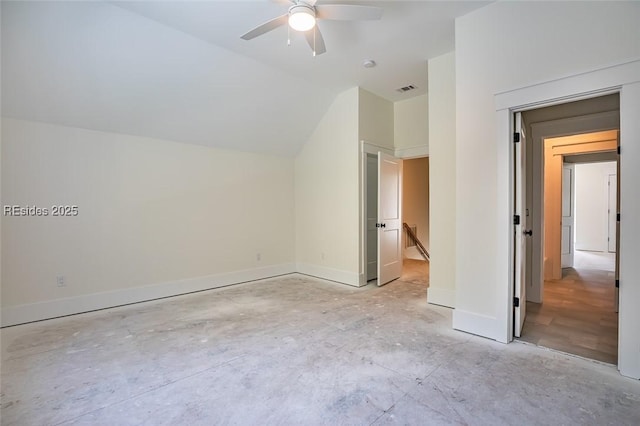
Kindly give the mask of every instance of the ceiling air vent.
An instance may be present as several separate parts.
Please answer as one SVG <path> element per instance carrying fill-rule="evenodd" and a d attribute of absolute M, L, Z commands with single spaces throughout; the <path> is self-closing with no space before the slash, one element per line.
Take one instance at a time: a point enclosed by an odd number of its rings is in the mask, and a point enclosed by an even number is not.
<path fill-rule="evenodd" d="M 398 92 L 402 93 L 410 91 L 415 89 L 417 88 L 413 85 L 408 85 L 395 90 L 399 91 Z"/>

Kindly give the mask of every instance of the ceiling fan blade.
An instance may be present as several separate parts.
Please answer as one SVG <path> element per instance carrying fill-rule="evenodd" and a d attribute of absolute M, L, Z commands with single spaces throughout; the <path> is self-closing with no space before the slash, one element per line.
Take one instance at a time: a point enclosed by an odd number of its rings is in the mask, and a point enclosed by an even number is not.
<path fill-rule="evenodd" d="M 278 27 L 284 25 L 288 24 L 288 13 L 266 22 L 251 30 L 245 34 L 240 37 L 245 40 L 250 40 L 261 35 L 273 30 Z"/>
<path fill-rule="evenodd" d="M 315 6 L 316 12 L 316 16 L 318 19 L 339 20 L 377 20 L 382 18 L 383 9 L 379 7 L 356 5 L 327 4 Z"/>
<path fill-rule="evenodd" d="M 326 49 L 323 37 L 317 25 L 312 29 L 305 32 L 305 37 L 310 47 L 315 52 L 315 56 L 325 53 Z"/>

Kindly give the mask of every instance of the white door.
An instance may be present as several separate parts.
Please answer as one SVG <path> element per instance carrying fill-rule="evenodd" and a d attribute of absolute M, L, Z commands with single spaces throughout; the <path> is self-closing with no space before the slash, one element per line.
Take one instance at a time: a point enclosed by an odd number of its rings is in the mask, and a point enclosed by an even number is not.
<path fill-rule="evenodd" d="M 377 261 L 378 255 L 377 230 L 376 226 L 378 210 L 378 159 L 376 154 L 367 154 L 366 163 L 366 176 L 367 182 L 366 186 L 367 234 L 367 281 L 377 278 Z"/>
<path fill-rule="evenodd" d="M 378 285 L 380 286 L 400 277 L 402 269 L 401 232 L 402 228 L 401 211 L 402 160 L 398 159 L 379 151 L 378 156 L 378 225 L 378 252 L 377 269 Z"/>
<path fill-rule="evenodd" d="M 573 267 L 574 259 L 574 213 L 575 209 L 574 205 L 575 183 L 575 164 L 563 164 L 561 194 L 562 192 L 562 223 L 561 246 L 561 264 L 562 268 Z"/>
<path fill-rule="evenodd" d="M 617 175 L 611 173 L 608 177 L 608 252 L 615 253 L 616 251 L 616 245 L 617 237 L 616 239 L 617 209 Z"/>
<path fill-rule="evenodd" d="M 620 302 L 619 297 L 620 262 L 620 223 L 618 215 L 620 211 L 620 181 L 621 183 L 620 174 L 620 131 L 617 135 L 618 139 L 617 144 L 618 148 L 617 152 L 616 171 L 615 182 L 616 188 L 615 195 L 616 199 L 615 206 L 616 220 L 615 231 L 616 239 L 615 250 L 616 254 L 615 259 L 615 294 L 614 296 L 615 312 L 619 312 L 619 306 Z"/>
<path fill-rule="evenodd" d="M 526 202 L 526 139 L 522 120 L 521 113 L 516 113 L 515 118 L 515 132 L 520 134 L 520 141 L 514 144 L 514 172 L 515 177 L 514 198 L 514 294 L 514 335 L 520 338 L 526 314 L 526 237 L 530 232 L 527 227 Z"/>

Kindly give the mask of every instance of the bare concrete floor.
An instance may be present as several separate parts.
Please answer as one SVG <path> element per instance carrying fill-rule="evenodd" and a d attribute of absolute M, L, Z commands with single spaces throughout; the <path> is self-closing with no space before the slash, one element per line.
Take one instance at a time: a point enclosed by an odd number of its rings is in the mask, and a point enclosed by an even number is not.
<path fill-rule="evenodd" d="M 200 293 L 11 328 L 2 329 L 1 407 L 2 425 L 166 425 L 347 424 L 351 425 L 418 424 L 533 424 L 640 425 L 640 382 L 620 376 L 614 367 L 520 343 L 506 345 L 451 330 L 451 310 L 426 304 L 425 285 L 396 281 L 382 287 L 352 288 L 299 275 L 289 276 Z"/>

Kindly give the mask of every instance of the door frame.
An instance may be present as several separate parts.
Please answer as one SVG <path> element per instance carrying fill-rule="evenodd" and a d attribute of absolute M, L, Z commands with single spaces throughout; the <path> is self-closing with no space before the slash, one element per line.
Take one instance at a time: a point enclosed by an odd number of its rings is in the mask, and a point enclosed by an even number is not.
<path fill-rule="evenodd" d="M 513 202 L 513 153 L 514 113 L 614 93 L 620 93 L 620 143 L 623 154 L 620 159 L 620 180 L 621 218 L 640 217 L 640 199 L 634 196 L 633 182 L 640 181 L 640 170 L 634 170 L 633 160 L 640 157 L 640 146 L 637 142 L 637 136 L 640 132 L 640 121 L 636 119 L 640 111 L 640 58 L 630 61 L 582 73 L 499 93 L 494 96 L 497 128 L 496 136 L 497 174 L 497 194 L 498 212 L 497 219 L 498 241 L 496 249 L 497 256 L 498 294 L 495 339 L 507 343 L 513 340 L 513 227 L 511 219 Z M 636 305 L 640 297 L 640 285 L 634 277 L 640 276 L 640 266 L 632 259 L 640 253 L 640 224 L 630 220 L 624 224 L 625 233 L 620 236 L 620 298 L 618 368 L 623 375 L 640 379 L 640 355 L 636 352 L 640 344 L 640 335 L 637 331 L 637 326 L 640 322 L 640 311 Z"/>
<path fill-rule="evenodd" d="M 359 187 L 360 193 L 359 215 L 360 221 L 360 252 L 359 254 L 360 264 L 358 288 L 367 284 L 367 215 L 367 209 L 367 155 L 372 154 L 377 155 L 379 151 L 392 156 L 401 160 L 430 157 L 429 152 L 428 145 L 418 146 L 410 148 L 398 149 L 392 149 L 378 145 L 365 140 L 361 140 L 359 147 L 360 156 L 359 161 L 359 173 L 360 183 Z"/>
<path fill-rule="evenodd" d="M 585 154 L 592 154 L 606 152 L 615 152 L 617 148 L 619 139 L 619 130 L 606 130 L 608 131 L 592 132 L 559 137 L 545 138 L 543 142 L 544 150 L 544 166 L 543 213 L 545 220 L 543 224 L 544 232 L 544 251 L 550 261 L 551 269 L 544 274 L 552 279 L 561 279 L 563 267 L 561 249 L 562 194 L 564 190 L 562 176 L 564 164 L 564 157 L 568 155 Z"/>
<path fill-rule="evenodd" d="M 378 152 L 383 152 L 393 157 L 394 151 L 388 148 L 379 146 L 361 139 L 360 144 L 360 160 L 359 164 L 360 168 L 360 204 L 359 208 L 360 228 L 360 251 L 359 255 L 360 263 L 360 268 L 358 286 L 363 286 L 367 284 L 367 206 L 367 154 L 374 154 L 377 156 Z"/>
<path fill-rule="evenodd" d="M 531 123 L 530 148 L 528 152 L 532 160 L 528 165 L 530 171 L 536 170 L 540 173 L 530 173 L 531 179 L 531 201 L 532 213 L 530 227 L 533 231 L 533 237 L 531 241 L 531 255 L 526 266 L 530 272 L 528 279 L 527 300 L 537 303 L 542 303 L 544 287 L 544 270 L 543 266 L 544 252 L 544 169 L 544 139 L 552 138 L 582 133 L 589 133 L 607 130 L 619 130 L 619 109 L 567 118 Z"/>

